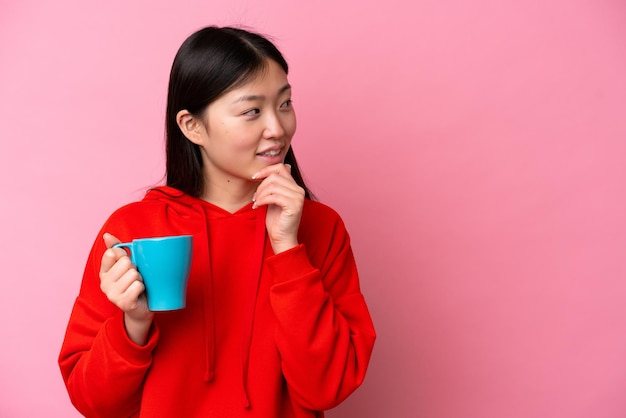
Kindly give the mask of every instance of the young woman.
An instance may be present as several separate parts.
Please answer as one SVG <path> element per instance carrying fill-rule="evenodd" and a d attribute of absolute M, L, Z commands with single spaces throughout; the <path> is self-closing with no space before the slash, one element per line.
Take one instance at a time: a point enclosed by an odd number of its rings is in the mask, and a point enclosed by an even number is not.
<path fill-rule="evenodd" d="M 166 119 L 167 186 L 151 189 L 142 201 L 122 207 L 107 220 L 90 253 L 59 358 L 61 371 L 74 406 L 87 417 L 323 417 L 323 411 L 339 404 L 362 383 L 376 335 L 362 294 L 348 235 L 339 216 L 331 208 L 312 200 L 300 174 L 290 142 L 297 128 L 286 61 L 271 42 L 257 34 L 234 28 L 207 27 L 190 36 L 179 49 L 171 70 Z M 152 312 L 148 309 L 142 279 L 124 250 L 112 245 L 138 238 L 193 234 L 194 249 L 185 310 Z"/>

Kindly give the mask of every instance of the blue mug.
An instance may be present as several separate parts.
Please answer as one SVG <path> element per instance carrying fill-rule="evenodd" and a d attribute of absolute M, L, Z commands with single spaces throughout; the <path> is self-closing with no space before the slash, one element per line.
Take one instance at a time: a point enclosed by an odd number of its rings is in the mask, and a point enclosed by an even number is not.
<path fill-rule="evenodd" d="M 141 275 L 145 286 L 148 306 L 151 311 L 164 311 L 181 309 L 186 306 L 186 291 L 191 266 L 192 246 L 192 236 L 188 235 L 137 239 L 131 242 L 115 244 L 113 248 L 126 248 L 130 253 L 131 260 Z"/>

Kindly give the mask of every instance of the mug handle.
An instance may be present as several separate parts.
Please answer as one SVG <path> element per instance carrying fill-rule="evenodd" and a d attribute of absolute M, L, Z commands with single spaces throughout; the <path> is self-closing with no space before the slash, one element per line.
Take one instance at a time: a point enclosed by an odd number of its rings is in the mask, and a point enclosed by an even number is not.
<path fill-rule="evenodd" d="M 127 243 L 122 243 L 114 244 L 112 248 L 122 248 L 127 249 L 129 254 L 130 254 L 131 262 L 136 266 L 135 254 L 134 253 L 133 249 L 133 245 L 132 241 Z"/>

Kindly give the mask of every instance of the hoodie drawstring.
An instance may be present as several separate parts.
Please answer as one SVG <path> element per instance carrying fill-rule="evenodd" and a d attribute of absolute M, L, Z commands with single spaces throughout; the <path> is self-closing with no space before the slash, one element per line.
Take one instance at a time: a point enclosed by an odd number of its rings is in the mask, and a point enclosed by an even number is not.
<path fill-rule="evenodd" d="M 250 356 L 250 350 L 257 297 L 264 258 L 266 239 L 266 227 L 265 223 L 267 210 L 266 206 L 255 209 L 257 213 L 254 241 L 254 250 L 253 261 L 250 267 L 246 290 L 246 295 L 241 352 L 243 400 L 245 409 L 251 407 L 247 388 L 247 384 Z M 209 382 L 214 379 L 215 367 L 215 355 L 216 351 L 214 299 L 211 252 L 209 245 L 208 216 L 204 207 L 200 206 L 203 216 L 206 233 L 206 237 L 200 244 L 199 251 L 207 256 L 208 261 L 207 276 L 202 282 L 202 287 L 204 303 L 204 324 L 205 364 L 204 381 Z"/>
<path fill-rule="evenodd" d="M 254 210 L 258 211 L 257 215 L 255 233 L 254 255 L 249 277 L 249 281 L 247 291 L 243 329 L 241 358 L 242 362 L 242 377 L 244 401 L 245 408 L 250 408 L 250 403 L 247 388 L 247 383 L 250 355 L 250 350 L 257 297 L 264 258 L 266 238 L 266 219 L 267 207 L 264 206 Z"/>
<path fill-rule="evenodd" d="M 203 215 L 205 230 L 205 239 L 200 242 L 198 246 L 203 246 L 199 250 L 202 254 L 206 254 L 208 262 L 206 272 L 207 275 L 206 280 L 202 280 L 202 288 L 204 303 L 204 333 L 205 355 L 205 362 L 204 381 L 209 382 L 214 379 L 215 367 L 215 353 L 216 349 L 215 334 L 214 290 L 212 273 L 211 268 L 211 252 L 209 246 L 208 216 L 205 209 L 202 205 L 198 205 Z"/>
<path fill-rule="evenodd" d="M 178 200 L 181 205 L 188 208 L 193 207 L 200 215 L 204 224 L 204 239 L 194 240 L 194 250 L 199 255 L 198 260 L 203 260 L 206 255 L 207 262 L 200 267 L 207 275 L 206 279 L 201 281 L 203 301 L 204 338 L 205 352 L 203 381 L 208 382 L 213 380 L 215 376 L 216 346 L 215 297 L 210 244 L 209 243 L 209 225 L 207 209 L 193 198 L 171 187 L 158 187 L 149 192 L 151 198 L 156 199 L 155 195 L 163 195 L 167 201 L 171 204 Z M 254 209 L 256 213 L 256 222 L 253 252 L 253 260 L 250 270 L 246 295 L 241 352 L 242 374 L 242 384 L 245 408 L 250 408 L 250 403 L 247 388 L 247 384 L 250 356 L 250 350 L 256 304 L 265 251 L 266 239 L 266 221 L 267 206 Z"/>

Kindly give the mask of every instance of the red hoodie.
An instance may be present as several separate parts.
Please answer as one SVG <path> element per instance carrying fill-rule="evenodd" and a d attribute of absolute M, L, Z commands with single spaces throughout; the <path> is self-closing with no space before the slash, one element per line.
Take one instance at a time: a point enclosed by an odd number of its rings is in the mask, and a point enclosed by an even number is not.
<path fill-rule="evenodd" d="M 333 210 L 317 202 L 305 201 L 299 232 L 299 247 L 274 255 L 265 230 L 265 208 L 253 209 L 249 205 L 232 214 L 216 206 L 168 187 L 160 187 L 149 192 L 143 200 L 126 206 L 115 212 L 105 224 L 89 255 L 79 295 L 75 303 L 59 358 L 60 368 L 72 402 L 80 412 L 89 417 L 312 417 L 323 417 L 322 411 L 335 407 L 357 388 L 363 381 L 375 339 L 375 332 L 362 294 L 348 235 L 340 218 Z M 146 346 L 138 346 L 129 339 L 124 328 L 122 312 L 107 299 L 100 289 L 99 271 L 102 254 L 106 250 L 101 234 L 108 231 L 124 242 L 145 237 L 190 234 L 194 236 L 193 258 L 185 310 L 156 312 Z"/>

